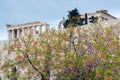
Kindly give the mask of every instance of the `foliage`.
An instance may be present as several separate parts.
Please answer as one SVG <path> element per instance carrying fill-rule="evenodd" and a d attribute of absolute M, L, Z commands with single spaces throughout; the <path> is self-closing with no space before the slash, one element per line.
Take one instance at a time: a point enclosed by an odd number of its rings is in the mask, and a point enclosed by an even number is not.
<path fill-rule="evenodd" d="M 16 55 L 14 59 L 10 59 L 10 61 L 6 61 L 3 67 L 2 67 L 6 73 L 8 73 L 12 72 L 11 69 L 12 69 L 16 66 L 17 72 L 15 69 L 15 74 L 13 75 L 11 74 L 10 76 L 17 76 L 18 79 L 23 80 L 27 80 L 32 79 L 39 78 L 42 80 L 49 80 L 51 76 L 52 77 L 56 77 L 56 80 L 119 80 L 120 78 L 120 52 L 119 37 L 112 32 L 113 27 L 105 28 L 99 25 L 93 25 L 95 26 L 83 28 L 85 27 L 67 28 L 66 30 L 58 31 L 53 29 L 49 29 L 47 28 L 45 32 L 39 34 L 38 38 L 33 38 L 31 34 L 26 38 L 16 39 L 11 43 L 10 50 L 11 54 L 15 54 Z"/>
<path fill-rule="evenodd" d="M 79 13 L 79 11 L 77 9 L 77 8 L 74 9 L 70 11 L 68 11 L 69 15 L 68 13 L 68 18 L 65 20 L 63 24 L 64 28 L 76 27 L 79 26 L 88 24 L 88 20 L 90 24 L 91 23 L 98 23 L 98 17 L 90 16 L 88 18 L 88 14 L 86 12 L 83 19 L 83 14 L 81 18 L 81 15 Z"/>
<path fill-rule="evenodd" d="M 63 25 L 64 25 L 64 28 L 75 27 L 79 25 L 80 25 L 80 15 L 77 9 L 76 8 L 73 10 L 67 12 L 69 12 L 68 17 L 67 21 L 66 19 L 65 21 Z"/>
<path fill-rule="evenodd" d="M 71 46 L 67 52 L 65 58 L 66 59 L 64 63 L 65 68 L 64 71 L 59 73 L 58 76 L 57 80 L 115 80 L 113 79 L 118 80 L 120 77 L 119 73 L 120 69 L 120 54 L 119 52 L 120 48 L 119 41 L 117 36 L 113 34 L 112 29 L 112 28 L 113 27 L 104 29 L 101 27 L 97 28 L 97 26 L 95 31 L 94 29 L 92 33 L 91 31 L 93 30 L 90 28 L 83 31 L 85 32 L 81 33 L 80 34 L 79 29 L 75 29 L 77 30 L 79 34 L 78 35 L 71 38 L 70 36 L 71 41 L 70 39 L 70 41 L 72 45 Z M 74 33 L 76 32 L 71 32 Z M 68 40 L 69 42 L 69 39 L 67 39 Z M 77 42 L 76 40 L 77 38 Z M 73 51 L 73 55 L 72 53 Z"/>

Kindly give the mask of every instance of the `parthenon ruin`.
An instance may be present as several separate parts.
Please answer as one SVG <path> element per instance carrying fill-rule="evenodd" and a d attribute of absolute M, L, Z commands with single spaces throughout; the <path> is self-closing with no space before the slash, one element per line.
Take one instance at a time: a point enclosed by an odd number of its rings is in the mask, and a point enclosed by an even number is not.
<path fill-rule="evenodd" d="M 36 22 L 31 22 L 27 23 L 14 25 L 9 24 L 5 25 L 7 26 L 8 36 L 9 41 L 11 39 L 18 38 L 28 35 L 29 33 L 33 33 L 33 35 L 40 33 L 42 31 L 42 27 L 45 26 L 45 27 L 49 27 L 49 25 L 48 24 L 43 22 L 35 21 Z M 106 11 L 108 10 L 99 10 L 101 11 L 97 11 L 93 13 L 87 13 L 87 22 L 89 25 L 89 18 L 92 16 L 98 17 L 99 20 L 103 22 L 108 21 L 111 23 L 111 21 L 118 21 L 117 18 L 111 15 Z M 65 21 L 61 21 L 58 26 L 59 28 L 60 30 L 61 28 L 62 23 L 65 23 L 63 22 Z M 85 14 L 83 14 L 82 13 L 81 18 L 85 18 Z M 36 27 L 39 27 L 39 31 L 38 28 L 36 31 Z"/>
<path fill-rule="evenodd" d="M 107 10 L 98 10 L 98 11 L 90 13 L 86 13 L 87 15 L 87 21 L 88 25 L 90 22 L 89 21 L 90 17 L 92 17 L 93 16 L 98 18 L 100 22 L 101 21 L 112 21 L 117 19 L 117 18 L 113 16 L 109 13 L 108 12 Z M 81 18 L 85 18 L 85 14 L 83 14 L 82 13 Z"/>
<path fill-rule="evenodd" d="M 37 21 L 33 22 L 31 22 L 23 24 L 19 24 L 15 25 L 8 24 L 6 25 L 7 27 L 8 35 L 8 39 L 21 38 L 19 37 L 25 36 L 29 34 L 30 34 L 30 32 L 34 34 L 32 35 L 34 35 L 41 32 L 42 31 L 42 27 L 45 26 L 45 27 L 49 27 L 50 26 L 46 23 L 41 22 Z M 39 30 L 36 30 L 36 27 L 39 27 Z"/>

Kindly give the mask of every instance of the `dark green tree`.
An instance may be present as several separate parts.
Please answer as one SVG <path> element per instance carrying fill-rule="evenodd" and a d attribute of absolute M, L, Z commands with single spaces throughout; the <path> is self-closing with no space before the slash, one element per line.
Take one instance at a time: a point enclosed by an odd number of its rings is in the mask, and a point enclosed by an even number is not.
<path fill-rule="evenodd" d="M 76 7 L 75 9 L 74 9 L 70 11 L 68 11 L 69 15 L 68 13 L 68 17 L 63 24 L 64 26 L 64 28 L 75 27 L 81 24 L 80 19 L 80 15 L 78 10 L 77 9 Z"/>
<path fill-rule="evenodd" d="M 69 15 L 68 13 L 68 18 L 65 20 L 63 24 L 64 28 L 75 27 L 82 25 L 84 25 L 88 24 L 88 20 L 89 20 L 89 23 L 95 23 L 99 20 L 97 19 L 99 18 L 92 16 L 88 19 L 88 14 L 86 12 L 83 19 L 82 17 L 81 19 L 81 15 L 80 15 L 78 10 L 77 9 L 76 7 L 75 9 L 74 9 L 70 11 L 68 11 Z"/>

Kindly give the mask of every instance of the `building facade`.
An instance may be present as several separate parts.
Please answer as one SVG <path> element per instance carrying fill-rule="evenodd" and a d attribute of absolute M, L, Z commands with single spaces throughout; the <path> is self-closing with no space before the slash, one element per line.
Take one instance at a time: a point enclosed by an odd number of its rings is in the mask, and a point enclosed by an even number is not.
<path fill-rule="evenodd" d="M 90 18 L 93 17 L 97 17 L 98 18 L 98 22 L 101 21 L 99 22 L 104 21 L 112 21 L 118 19 L 107 12 L 109 11 L 105 10 L 100 10 L 92 13 L 86 13 L 87 15 L 87 22 L 85 23 L 89 24 L 90 22 Z M 82 14 L 81 17 L 81 18 L 85 18 L 86 20 L 85 15 L 86 14 Z"/>
<path fill-rule="evenodd" d="M 35 34 L 33 35 L 40 33 L 42 30 L 43 25 L 44 27 L 48 27 L 50 26 L 46 23 L 41 22 L 37 21 L 33 22 L 31 22 L 27 23 L 14 25 L 9 24 L 5 25 L 7 26 L 8 36 L 9 41 L 10 39 L 19 38 L 27 35 L 31 33 Z M 38 28 L 38 29 L 37 30 L 37 28 Z"/>

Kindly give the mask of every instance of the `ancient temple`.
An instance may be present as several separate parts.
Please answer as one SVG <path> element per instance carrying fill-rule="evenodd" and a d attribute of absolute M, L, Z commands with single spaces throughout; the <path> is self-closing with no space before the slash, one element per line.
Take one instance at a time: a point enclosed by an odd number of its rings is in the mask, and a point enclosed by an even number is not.
<path fill-rule="evenodd" d="M 112 21 L 118 19 L 107 12 L 109 11 L 105 10 L 100 10 L 92 13 L 86 13 L 87 15 L 87 24 L 91 23 L 90 22 L 90 18 L 93 16 L 98 18 L 100 22 L 101 21 Z M 81 18 L 85 18 L 85 14 L 83 14 L 82 13 Z"/>
<path fill-rule="evenodd" d="M 44 26 L 46 27 L 50 26 L 46 23 L 41 22 L 37 21 L 33 22 L 31 22 L 27 23 L 14 25 L 9 24 L 5 25 L 7 26 L 8 35 L 8 39 L 10 39 L 19 38 L 27 35 L 31 33 L 33 33 L 33 35 L 40 33 L 42 30 L 43 25 Z M 40 30 L 36 30 L 37 26 L 39 29 Z"/>
<path fill-rule="evenodd" d="M 47 27 L 50 26 L 46 23 L 41 22 L 37 21 L 33 22 L 31 22 L 27 23 L 14 25 L 9 24 L 5 25 L 7 26 L 8 36 L 9 41 L 11 39 L 18 38 L 28 35 L 29 33 L 33 33 L 34 35 L 39 33 L 43 30 L 42 29 L 43 26 Z M 96 17 L 100 20 L 97 21 L 103 21 L 101 22 L 108 21 L 113 21 L 118 19 L 107 12 L 109 11 L 105 10 L 101 10 L 99 11 L 98 11 L 91 13 L 82 14 L 81 17 L 82 18 L 84 19 L 85 23 L 85 24 L 89 24 L 90 22 L 90 18 L 92 17 Z M 61 23 L 59 23 L 58 27 L 60 28 L 61 27 Z M 37 27 L 39 27 L 39 30 L 36 30 Z M 64 21 L 61 22 L 64 23 Z"/>

